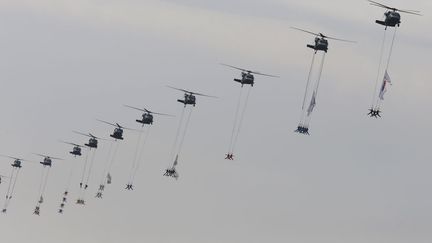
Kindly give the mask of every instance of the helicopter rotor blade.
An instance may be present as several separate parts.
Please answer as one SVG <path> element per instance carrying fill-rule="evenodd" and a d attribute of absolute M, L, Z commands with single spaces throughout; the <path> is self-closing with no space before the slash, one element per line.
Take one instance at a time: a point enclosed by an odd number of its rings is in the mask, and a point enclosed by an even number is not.
<path fill-rule="evenodd" d="M 273 75 L 267 74 L 262 73 L 253 71 L 252 73 L 251 71 L 251 73 L 263 76 L 272 77 L 276 78 L 280 78 L 280 76 Z"/>
<path fill-rule="evenodd" d="M 315 33 L 310 31 L 295 27 L 290 27 L 293 29 L 294 29 L 307 33 L 317 36 L 321 35 L 319 34 L 321 33 Z"/>
<path fill-rule="evenodd" d="M 111 123 L 103 120 L 97 119 L 96 120 L 98 121 L 112 126 L 117 127 L 122 127 L 117 124 L 119 123 L 115 124 Z"/>
<path fill-rule="evenodd" d="M 415 15 L 422 16 L 424 15 L 420 14 L 420 11 L 414 10 L 397 10 L 397 11 L 405 13 Z"/>
<path fill-rule="evenodd" d="M 33 153 L 33 154 L 46 158 L 57 160 L 64 160 L 64 159 L 56 157 L 54 157 L 42 154 L 37 153 Z"/>
<path fill-rule="evenodd" d="M 19 158 L 11 156 L 5 155 L 0 154 L 1 157 L 10 158 L 11 159 L 23 161 L 28 161 L 20 158 Z"/>
<path fill-rule="evenodd" d="M 126 107 L 127 107 L 141 111 L 146 112 L 152 114 L 161 115 L 174 117 L 173 115 L 162 113 L 154 112 L 149 110 L 145 108 L 139 108 L 127 105 L 123 105 Z"/>
<path fill-rule="evenodd" d="M 381 3 L 370 0 L 367 1 L 369 1 L 371 5 L 384 8 L 391 10 L 405 13 L 410 14 L 421 16 L 420 11 L 416 10 L 405 10 L 399 9 L 382 4 Z"/>
<path fill-rule="evenodd" d="M 162 113 L 155 112 L 151 111 L 146 111 L 149 112 L 151 114 L 160 115 L 164 116 L 175 117 L 174 115 Z"/>
<path fill-rule="evenodd" d="M 273 77 L 280 77 L 278 76 L 266 74 L 259 72 L 245 69 L 230 65 L 222 63 L 219 63 L 222 65 L 233 68 L 238 70 L 242 70 L 241 71 L 255 74 L 264 76 Z"/>
<path fill-rule="evenodd" d="M 197 95 L 205 97 L 215 98 L 219 98 L 218 97 L 210 95 L 203 94 L 201 93 L 191 92 L 191 94 Z"/>
<path fill-rule="evenodd" d="M 219 64 L 221 65 L 233 68 L 234 69 L 235 69 L 246 72 L 252 72 L 249 70 L 245 69 L 230 65 L 222 63 Z"/>
<path fill-rule="evenodd" d="M 218 98 L 215 96 L 213 96 L 199 93 L 190 91 L 183 89 L 176 88 L 171 86 L 167 86 L 167 87 L 181 91 L 183 91 L 183 92 L 195 95 L 203 96 L 207 97 Z"/>
<path fill-rule="evenodd" d="M 76 131 L 73 131 L 74 133 L 89 137 L 96 137 L 94 136 L 89 133 L 88 134 Z"/>
<path fill-rule="evenodd" d="M 59 140 L 60 142 L 71 145 L 79 147 L 83 147 L 84 146 L 74 143 L 61 140 Z"/>
<path fill-rule="evenodd" d="M 358 43 L 355 41 L 349 40 L 336 38 L 332 37 L 325 36 L 324 38 L 335 40 L 344 42 L 353 43 Z"/>
<path fill-rule="evenodd" d="M 398 10 L 395 8 L 393 8 L 389 6 L 382 4 L 381 3 L 370 0 L 367 1 L 370 2 L 371 5 L 380 7 L 392 10 Z"/>
<path fill-rule="evenodd" d="M 174 87 L 167 85 L 167 87 L 177 90 L 187 93 L 194 93 L 187 90 Z"/>
<path fill-rule="evenodd" d="M 126 107 L 141 111 L 146 112 L 148 112 L 147 109 L 144 109 L 131 106 L 127 105 L 123 105 Z"/>

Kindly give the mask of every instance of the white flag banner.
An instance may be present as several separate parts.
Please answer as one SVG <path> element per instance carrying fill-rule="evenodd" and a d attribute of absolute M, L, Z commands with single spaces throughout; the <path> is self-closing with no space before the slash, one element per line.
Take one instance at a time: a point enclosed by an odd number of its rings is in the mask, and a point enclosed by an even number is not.
<path fill-rule="evenodd" d="M 312 112 L 316 104 L 316 92 L 314 91 L 312 96 L 310 104 L 307 110 L 307 115 L 309 116 Z"/>
<path fill-rule="evenodd" d="M 384 94 L 386 93 L 388 84 L 392 85 L 391 84 L 391 80 L 388 74 L 387 70 L 386 69 L 385 74 L 383 79 L 383 83 L 382 83 L 379 95 L 379 98 L 382 100 L 384 100 Z"/>

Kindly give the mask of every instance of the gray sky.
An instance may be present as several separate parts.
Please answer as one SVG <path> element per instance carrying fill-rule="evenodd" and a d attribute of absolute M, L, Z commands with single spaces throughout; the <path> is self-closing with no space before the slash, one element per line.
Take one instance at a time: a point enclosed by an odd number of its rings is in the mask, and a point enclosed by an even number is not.
<path fill-rule="evenodd" d="M 432 204 L 430 170 L 431 103 L 430 62 L 432 35 L 430 31 L 432 1 L 384 1 L 401 8 L 422 10 L 424 17 L 403 15 L 389 71 L 393 84 L 386 95 L 381 120 L 367 118 L 377 66 L 382 27 L 374 24 L 374 20 L 382 17 L 384 11 L 361 0 L 304 1 L 272 0 L 201 1 L 193 0 L 102 1 L 98 0 L 50 1 L 0 0 L 0 65 L 1 153 L 38 160 L 31 152 L 46 153 L 68 159 L 54 164 L 40 218 L 32 215 L 41 169 L 39 165 L 24 165 L 8 215 L 0 215 L 1 241 L 12 243 L 25 242 L 107 242 L 236 242 L 361 243 L 405 242 L 428 243 L 432 241 Z M 59 139 L 82 143 L 86 140 L 71 130 L 91 131 L 100 136 L 107 136 L 111 128 L 94 120 L 99 118 L 135 127 L 134 121 L 141 113 L 124 108 L 122 104 L 142 106 L 161 112 L 176 114 L 176 118 L 156 117 L 134 192 L 127 192 L 123 189 L 127 179 L 137 134 L 126 133 L 114 169 L 114 184 L 106 191 L 104 200 L 93 199 L 103 168 L 108 146 L 102 144 L 98 151 L 87 206 L 82 208 L 70 202 L 61 217 L 56 212 L 70 166 L 75 163 L 81 170 L 82 160 L 69 157 L 69 146 L 59 143 Z M 308 67 L 312 52 L 304 46 L 313 40 L 313 36 L 292 30 L 291 25 L 341 38 L 357 40 L 357 44 L 330 42 L 317 104 L 311 123 L 311 137 L 293 134 L 298 122 Z M 217 64 L 221 62 L 279 75 L 280 79 L 258 77 L 252 92 L 234 162 L 223 160 L 228 144 L 239 86 L 231 80 L 240 73 Z M 173 141 L 181 107 L 176 101 L 183 94 L 166 88 L 166 84 L 219 96 L 219 100 L 199 97 L 179 163 L 180 180 L 174 181 L 161 175 L 170 162 L 168 154 Z M 11 160 L 1 159 L 0 174 L 9 174 Z M 70 199 L 75 201 L 79 180 L 75 177 Z M 0 188 L 2 198 L 7 188 L 3 183 Z"/>

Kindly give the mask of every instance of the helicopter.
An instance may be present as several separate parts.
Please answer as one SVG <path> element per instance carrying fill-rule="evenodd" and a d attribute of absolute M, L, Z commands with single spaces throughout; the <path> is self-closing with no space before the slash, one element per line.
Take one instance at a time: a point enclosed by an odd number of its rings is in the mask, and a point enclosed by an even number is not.
<path fill-rule="evenodd" d="M 254 76 L 253 74 L 270 77 L 279 78 L 279 76 L 271 75 L 258 72 L 245 69 L 222 63 L 220 64 L 222 65 L 236 69 L 242 71 L 241 74 L 241 79 L 234 79 L 235 82 L 239 82 L 240 83 L 242 87 L 246 84 L 247 85 L 251 85 L 253 88 L 254 82 Z"/>
<path fill-rule="evenodd" d="M 46 166 L 51 167 L 52 165 L 52 160 L 62 160 L 64 159 L 48 156 L 49 155 L 37 154 L 38 153 L 34 154 L 40 156 L 44 158 L 42 162 L 39 163 L 42 164 L 45 168 Z"/>
<path fill-rule="evenodd" d="M 90 148 L 95 148 L 95 150 L 98 146 L 98 139 L 102 139 L 95 136 L 90 133 L 87 134 L 75 131 L 74 132 L 81 135 L 86 136 L 90 138 L 88 143 L 84 144 L 86 146 Z"/>
<path fill-rule="evenodd" d="M 105 123 L 112 126 L 116 127 L 113 132 L 110 136 L 111 137 L 117 140 L 117 139 L 121 140 L 125 139 L 123 137 L 123 130 L 125 129 L 130 130 L 134 130 L 132 129 L 121 126 L 119 123 L 115 123 L 115 124 L 105 121 L 101 120 L 98 119 L 98 121 Z"/>
<path fill-rule="evenodd" d="M 5 155 L 0 155 L 0 156 L 12 159 L 14 160 L 12 164 L 11 165 L 12 167 L 20 169 L 21 167 L 22 169 L 22 162 L 32 162 L 27 160 L 26 160 L 15 157 L 13 157 Z"/>
<path fill-rule="evenodd" d="M 183 89 L 176 88 L 171 86 L 166 86 L 168 87 L 177 90 L 185 92 L 184 96 L 184 100 L 178 99 L 177 101 L 184 104 L 185 108 L 187 104 L 188 105 L 192 105 L 195 106 L 196 104 L 196 99 L 195 95 L 203 96 L 208 97 L 216 98 L 218 97 L 203 94 L 195 92 L 193 92 Z"/>
<path fill-rule="evenodd" d="M 335 38 L 327 36 L 321 33 L 316 33 L 298 28 L 294 27 L 290 27 L 293 29 L 294 29 L 311 34 L 316 36 L 314 42 L 315 40 L 315 45 L 307 44 L 307 47 L 312 49 L 315 50 L 315 54 L 318 51 L 323 51 L 327 53 L 328 49 L 328 39 L 336 40 L 346 42 L 355 43 L 355 41 L 346 40 L 342 39 Z"/>
<path fill-rule="evenodd" d="M 139 108 L 127 105 L 123 105 L 126 107 L 127 107 L 144 112 L 141 119 L 137 119 L 136 122 L 141 123 L 143 127 L 146 123 L 148 125 L 152 125 L 153 123 L 153 114 L 158 115 L 169 116 L 173 117 L 172 115 L 161 113 L 154 112 L 149 110 L 145 108 Z"/>
<path fill-rule="evenodd" d="M 76 156 L 80 156 L 82 155 L 81 150 L 81 148 L 84 146 L 73 143 L 64 141 L 60 141 L 66 144 L 72 145 L 74 146 L 72 150 L 73 151 L 68 152 L 71 154 L 75 156 L 76 158 Z"/>
<path fill-rule="evenodd" d="M 402 10 L 379 3 L 374 1 L 368 0 L 369 1 L 371 5 L 383 8 L 388 9 L 388 11 L 384 13 L 385 19 L 383 20 L 376 20 L 375 22 L 378 24 L 385 26 L 385 28 L 390 27 L 394 27 L 398 26 L 399 28 L 401 21 L 401 17 L 399 13 L 397 12 L 401 12 L 421 16 L 420 11 L 414 10 Z"/>

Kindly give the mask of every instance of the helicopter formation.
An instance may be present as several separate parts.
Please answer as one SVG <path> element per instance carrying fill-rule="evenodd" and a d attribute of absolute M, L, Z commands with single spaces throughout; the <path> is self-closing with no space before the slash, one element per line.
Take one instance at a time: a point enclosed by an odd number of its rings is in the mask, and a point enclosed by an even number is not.
<path fill-rule="evenodd" d="M 60 142 L 72 146 L 72 150 L 68 153 L 77 159 L 84 157 L 81 179 L 79 183 L 79 194 L 75 204 L 85 205 L 86 201 L 85 196 L 88 189 L 97 150 L 99 146 L 99 141 L 106 141 L 110 146 L 101 180 L 95 198 L 102 198 L 106 186 L 112 183 L 112 166 L 116 159 L 116 154 L 119 146 L 119 142 L 125 140 L 124 134 L 125 130 L 137 132 L 139 137 L 136 146 L 129 177 L 125 189 L 130 191 L 134 189 L 134 181 L 143 158 L 145 146 L 148 139 L 151 126 L 154 122 L 154 116 L 175 117 L 170 114 L 155 112 L 148 109 L 127 105 L 123 106 L 141 112 L 141 117 L 134 120 L 141 126 L 141 130 L 125 127 L 116 122 L 114 123 L 103 120 L 97 120 L 114 128 L 108 139 L 96 136 L 91 133 L 85 133 L 77 131 L 72 131 L 89 139 L 83 144 L 75 143 L 61 140 Z M 300 121 L 295 132 L 306 135 L 310 134 L 309 128 L 313 111 L 316 106 L 319 88 L 326 54 L 329 50 L 329 40 L 351 43 L 355 43 L 355 41 L 332 37 L 319 32 L 318 33 L 295 27 L 290 28 L 315 36 L 313 44 L 307 44 L 306 47 L 313 50 L 312 60 L 307 78 L 301 111 Z M 387 60 L 383 60 L 386 31 L 382 43 L 380 60 L 372 104 L 367 115 L 376 118 L 381 117 L 381 109 L 385 94 L 391 82 L 388 70 L 397 28 L 401 26 L 401 13 L 421 15 L 419 11 L 413 10 L 402 10 L 369 0 L 371 5 L 386 9 L 383 20 L 376 20 L 375 23 L 385 26 L 385 31 L 390 27 L 396 28 L 389 48 Z M 185 139 L 191 119 L 192 113 L 197 104 L 197 97 L 218 98 L 215 96 L 170 86 L 166 87 L 182 92 L 184 96 L 176 100 L 183 105 L 179 117 L 179 124 L 174 139 L 173 145 L 170 153 L 169 164 L 162 175 L 176 179 L 180 178 L 177 168 Z M 230 137 L 228 151 L 225 155 L 225 160 L 235 160 L 235 150 L 244 119 L 247 106 L 252 88 L 256 82 L 255 75 L 270 78 L 279 78 L 279 76 L 256 71 L 227 64 L 221 63 L 223 66 L 240 71 L 240 77 L 232 79 L 233 81 L 240 84 L 240 92 L 235 112 L 233 128 Z M 35 163 L 36 162 L 5 155 L 0 156 L 13 160 L 11 165 L 12 169 L 10 176 L 0 175 L 0 184 L 6 180 L 8 184 L 5 202 L 1 212 L 6 213 L 14 193 L 19 172 L 23 166 L 23 162 Z M 42 173 L 40 181 L 37 203 L 33 212 L 36 216 L 40 214 L 48 182 L 50 169 L 53 165 L 53 161 L 61 161 L 61 158 L 43 154 L 34 154 L 41 157 Z M 58 212 L 62 214 L 68 201 L 70 182 L 70 177 L 62 196 Z M 383 80 L 379 86 L 380 74 L 384 74 Z M 316 61 L 317 55 L 321 55 L 321 61 Z M 386 64 L 382 70 L 382 61 Z M 245 89 L 246 94 L 242 94 Z"/>

